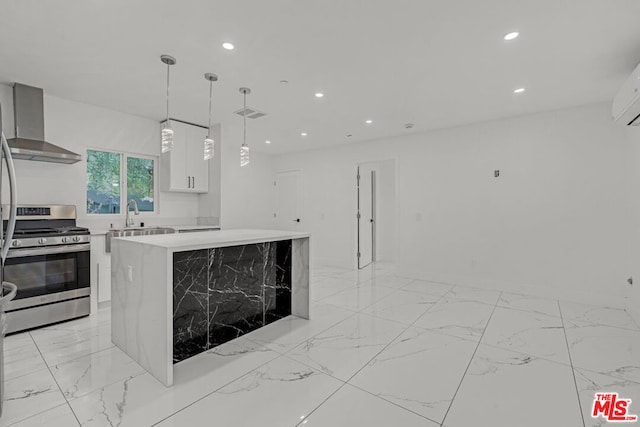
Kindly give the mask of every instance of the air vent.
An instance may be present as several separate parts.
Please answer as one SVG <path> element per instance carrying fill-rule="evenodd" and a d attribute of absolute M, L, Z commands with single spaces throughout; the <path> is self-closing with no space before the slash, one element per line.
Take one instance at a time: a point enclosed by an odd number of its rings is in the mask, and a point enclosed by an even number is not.
<path fill-rule="evenodd" d="M 247 118 L 256 119 L 262 117 L 266 115 L 266 113 L 250 108 L 247 107 L 246 109 L 242 109 L 235 111 L 235 114 L 239 114 L 237 115 L 242 116 L 246 115 Z"/>

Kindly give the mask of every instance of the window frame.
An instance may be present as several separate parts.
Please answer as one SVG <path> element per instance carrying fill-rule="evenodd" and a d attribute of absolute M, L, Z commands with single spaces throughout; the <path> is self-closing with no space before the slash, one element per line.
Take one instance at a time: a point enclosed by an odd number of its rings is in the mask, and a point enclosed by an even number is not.
<path fill-rule="evenodd" d="M 94 147 L 86 147 L 87 155 L 85 165 L 85 186 L 84 190 L 85 200 L 84 212 L 88 217 L 101 218 L 113 218 L 126 217 L 126 204 L 129 200 L 128 193 L 127 170 L 128 162 L 128 158 L 138 158 L 154 161 L 153 188 L 154 207 L 153 211 L 140 211 L 139 215 L 146 217 L 159 214 L 159 181 L 158 174 L 160 169 L 158 156 Z M 100 151 L 119 155 L 120 161 L 120 213 L 89 213 L 86 208 L 87 196 L 87 173 L 88 151 Z"/>

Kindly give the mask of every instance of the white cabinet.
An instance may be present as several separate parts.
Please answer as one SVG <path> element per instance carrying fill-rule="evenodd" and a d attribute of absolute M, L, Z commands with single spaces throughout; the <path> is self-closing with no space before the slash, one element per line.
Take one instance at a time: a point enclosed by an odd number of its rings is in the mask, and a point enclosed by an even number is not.
<path fill-rule="evenodd" d="M 92 299 L 96 299 L 98 303 L 111 300 L 111 259 L 110 254 L 105 252 L 105 235 L 91 235 L 91 267 Z"/>
<path fill-rule="evenodd" d="M 166 191 L 200 193 L 206 193 L 209 189 L 209 161 L 203 160 L 203 141 L 207 134 L 207 129 L 173 120 L 169 120 L 174 133 L 174 149 L 161 155 L 161 190 Z"/>

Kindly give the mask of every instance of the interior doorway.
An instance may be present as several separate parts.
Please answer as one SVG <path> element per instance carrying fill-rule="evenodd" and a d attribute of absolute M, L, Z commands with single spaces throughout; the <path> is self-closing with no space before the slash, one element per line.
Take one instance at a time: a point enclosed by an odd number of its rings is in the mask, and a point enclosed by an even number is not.
<path fill-rule="evenodd" d="M 371 165 L 359 165 L 357 169 L 357 181 L 358 203 L 357 210 L 358 232 L 358 250 L 357 254 L 358 268 L 361 269 L 375 261 L 375 236 L 376 232 L 375 221 L 376 206 L 375 203 L 375 182 L 376 172 Z"/>
<path fill-rule="evenodd" d="M 295 169 L 294 171 L 278 172 L 274 183 L 276 196 L 276 210 L 274 213 L 276 229 L 291 231 L 298 231 L 302 220 L 300 216 L 300 200 L 301 194 L 300 171 Z"/>
<path fill-rule="evenodd" d="M 395 159 L 357 164 L 356 174 L 357 192 L 357 210 L 356 214 L 357 222 L 357 269 L 362 269 L 375 262 L 380 261 L 394 262 L 397 238 L 396 233 L 396 182 Z"/>

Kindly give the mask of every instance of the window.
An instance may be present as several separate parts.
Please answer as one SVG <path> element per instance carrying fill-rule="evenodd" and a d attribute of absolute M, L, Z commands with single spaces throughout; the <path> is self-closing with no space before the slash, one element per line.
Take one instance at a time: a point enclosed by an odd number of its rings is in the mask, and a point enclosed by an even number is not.
<path fill-rule="evenodd" d="M 150 159 L 135 157 L 127 157 L 127 200 L 132 199 L 136 201 L 138 208 L 140 212 L 154 212 L 154 160 Z"/>
<path fill-rule="evenodd" d="M 127 200 L 134 199 L 140 212 L 156 212 L 156 193 L 155 170 L 156 162 L 154 158 L 138 156 L 121 153 L 93 150 L 87 150 L 87 214 L 118 214 L 123 211 Z M 126 164 L 126 169 L 121 166 Z"/>
<path fill-rule="evenodd" d="M 121 173 L 120 168 L 121 154 L 102 151 L 88 150 L 87 153 L 87 214 L 116 214 L 120 213 L 120 203 L 121 199 L 120 186 Z"/>

